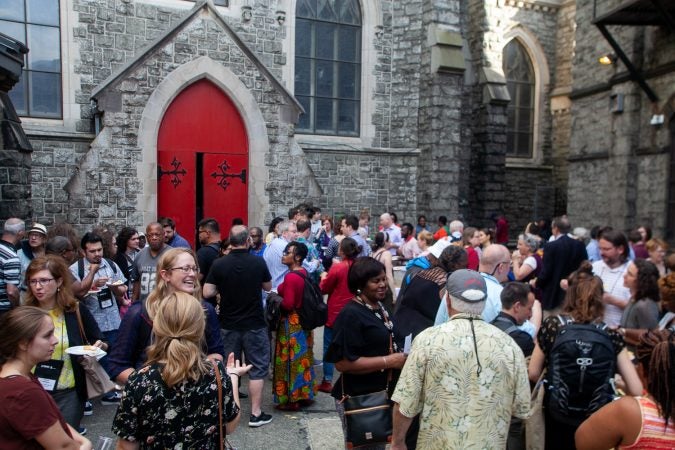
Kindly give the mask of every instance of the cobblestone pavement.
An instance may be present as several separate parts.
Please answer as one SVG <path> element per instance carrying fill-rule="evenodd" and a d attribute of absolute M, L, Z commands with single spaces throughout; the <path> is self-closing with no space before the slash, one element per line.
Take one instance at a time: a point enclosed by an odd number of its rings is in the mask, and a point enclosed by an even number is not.
<path fill-rule="evenodd" d="M 247 449 L 259 450 L 270 449 L 306 449 L 337 450 L 344 449 L 341 426 L 335 409 L 334 400 L 329 394 L 319 392 L 313 405 L 298 412 L 283 412 L 275 410 L 272 401 L 271 381 L 267 379 L 265 384 L 262 409 L 273 416 L 273 422 L 258 428 L 248 428 L 248 418 L 250 414 L 250 399 L 242 399 L 242 418 L 237 430 L 228 438 L 231 444 L 240 450 Z M 94 400 L 94 414 L 83 419 L 82 425 L 88 429 L 87 436 L 95 446 L 99 436 L 115 437 L 111 431 L 111 425 L 117 406 L 104 406 Z M 317 359 L 322 357 L 319 346 L 322 342 L 322 328 L 315 331 L 315 354 Z M 322 371 L 321 366 L 315 366 L 317 379 L 321 381 Z M 244 376 L 242 391 L 247 392 L 247 380 Z"/>

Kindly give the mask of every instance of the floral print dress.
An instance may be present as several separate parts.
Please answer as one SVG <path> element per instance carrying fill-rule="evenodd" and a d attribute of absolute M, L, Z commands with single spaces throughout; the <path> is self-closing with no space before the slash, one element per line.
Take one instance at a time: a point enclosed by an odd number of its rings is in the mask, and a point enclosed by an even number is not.
<path fill-rule="evenodd" d="M 144 367 L 131 375 L 125 389 L 116 415 L 113 422 L 112 430 L 119 438 L 139 443 L 141 449 L 219 449 L 219 423 L 218 392 L 213 365 L 209 363 L 209 372 L 196 381 L 187 380 L 169 389 L 161 377 L 161 366 L 156 364 Z M 227 423 L 236 418 L 239 410 L 232 397 L 232 384 L 220 361 L 218 365 L 223 384 L 223 422 Z"/>

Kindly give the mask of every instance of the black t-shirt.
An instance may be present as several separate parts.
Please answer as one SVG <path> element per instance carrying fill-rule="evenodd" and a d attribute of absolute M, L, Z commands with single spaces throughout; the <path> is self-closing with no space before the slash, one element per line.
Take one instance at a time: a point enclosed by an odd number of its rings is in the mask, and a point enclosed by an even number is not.
<path fill-rule="evenodd" d="M 525 357 L 529 357 L 533 353 L 534 347 L 534 339 L 528 333 L 517 328 L 516 328 L 507 333 L 510 337 L 514 339 L 514 340 L 523 352 Z M 512 327 L 516 327 L 518 326 L 515 319 L 511 316 L 501 311 L 497 317 L 490 323 L 505 332 Z"/>
<path fill-rule="evenodd" d="M 216 242 L 201 247 L 197 250 L 196 254 L 200 271 L 203 276 L 203 279 L 207 279 L 211 267 L 214 261 L 219 257 L 220 243 Z"/>
<path fill-rule="evenodd" d="M 243 331 L 259 329 L 266 327 L 262 303 L 262 284 L 271 280 L 271 276 L 264 259 L 250 254 L 244 249 L 235 249 L 228 255 L 218 259 L 214 262 L 206 279 L 206 283 L 215 284 L 220 295 L 220 305 L 219 318 L 222 329 Z"/>
<path fill-rule="evenodd" d="M 333 326 L 333 339 L 324 358 L 327 362 L 335 363 L 344 359 L 354 361 L 360 357 L 385 356 L 389 354 L 390 333 L 384 324 L 383 320 L 379 318 L 367 307 L 354 301 L 350 301 L 339 314 Z M 344 381 L 344 393 L 350 395 L 360 395 L 380 391 L 386 388 L 388 371 L 378 371 L 370 373 L 357 375 L 348 373 L 343 374 L 333 387 L 332 396 L 337 399 L 342 399 L 342 386 Z M 394 370 L 394 376 L 389 386 L 391 392 L 400 371 Z"/>

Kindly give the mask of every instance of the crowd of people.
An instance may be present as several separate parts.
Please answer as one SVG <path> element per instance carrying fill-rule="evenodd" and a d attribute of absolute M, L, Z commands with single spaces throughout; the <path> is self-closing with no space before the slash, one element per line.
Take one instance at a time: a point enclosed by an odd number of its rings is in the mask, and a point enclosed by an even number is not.
<path fill-rule="evenodd" d="M 92 448 L 81 422 L 83 415 L 95 414 L 78 348 L 103 354 L 99 362 L 116 387 L 97 399 L 103 404 L 119 405 L 111 429 L 118 437 L 118 448 L 216 448 L 238 426 L 242 399 L 250 399 L 249 429 L 268 425 L 275 416 L 262 408 L 266 380 L 276 409 L 296 412 L 313 404 L 320 392 L 333 396 L 348 446 L 352 444 L 345 400 L 384 391 L 392 403 L 391 449 L 462 448 L 524 449 L 532 422 L 531 390 L 544 385 L 543 411 L 545 436 L 538 448 L 552 449 L 671 448 L 675 445 L 675 255 L 668 255 L 668 244 L 644 226 L 625 232 L 607 226 L 573 230 L 566 216 L 529 224 L 509 247 L 507 219 L 495 214 L 495 228 L 478 228 L 441 216 L 433 228 L 424 216 L 399 224 L 395 213 L 383 213 L 375 227 L 367 213 L 333 218 L 304 203 L 270 222 L 266 232 L 237 218 L 221 236 L 221 224 L 211 217 L 200 221 L 195 231 L 196 247 L 179 234 L 172 218 L 161 218 L 142 229 L 98 226 L 80 235 L 68 224 L 44 225 L 10 217 L 4 223 L 0 247 L 0 441 L 9 448 Z M 325 298 L 322 371 L 314 362 L 314 325 L 308 327 L 305 309 L 314 290 Z M 367 448 L 384 448 L 388 442 L 373 441 Z M 239 377 L 248 377 L 245 394 Z M 279 308 L 273 322 L 269 317 L 273 307 Z"/>

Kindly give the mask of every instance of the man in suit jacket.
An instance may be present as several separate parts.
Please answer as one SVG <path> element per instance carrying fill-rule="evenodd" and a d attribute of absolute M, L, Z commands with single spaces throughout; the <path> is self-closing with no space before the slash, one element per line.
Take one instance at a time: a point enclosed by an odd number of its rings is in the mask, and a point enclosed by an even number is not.
<path fill-rule="evenodd" d="M 557 310 L 562 304 L 565 292 L 560 287 L 560 281 L 578 268 L 582 261 L 588 258 L 585 246 L 582 242 L 568 236 L 571 226 L 567 217 L 561 216 L 554 219 L 551 225 L 553 240 L 544 245 L 543 267 L 536 281 L 536 286 L 542 289 L 542 306 L 545 311 Z"/>

